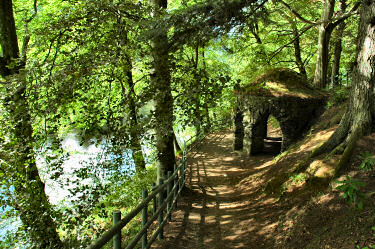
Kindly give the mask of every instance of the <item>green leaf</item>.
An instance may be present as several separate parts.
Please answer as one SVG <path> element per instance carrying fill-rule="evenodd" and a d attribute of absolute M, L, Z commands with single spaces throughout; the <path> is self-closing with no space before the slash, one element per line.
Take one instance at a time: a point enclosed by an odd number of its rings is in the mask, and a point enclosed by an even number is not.
<path fill-rule="evenodd" d="M 364 209 L 363 208 L 363 201 L 359 201 L 358 204 L 359 211 L 360 210 Z"/>

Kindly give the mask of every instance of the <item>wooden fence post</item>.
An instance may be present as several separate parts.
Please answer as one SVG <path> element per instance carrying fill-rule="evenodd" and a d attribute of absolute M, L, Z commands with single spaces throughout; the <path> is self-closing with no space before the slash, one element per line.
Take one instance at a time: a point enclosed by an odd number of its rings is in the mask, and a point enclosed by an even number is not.
<path fill-rule="evenodd" d="M 156 195 L 153 199 L 153 214 L 154 216 L 157 210 L 157 198 Z M 154 183 L 152 183 L 152 190 L 153 192 L 156 188 L 156 184 Z"/>
<path fill-rule="evenodd" d="M 179 184 L 179 189 L 182 189 L 183 187 L 183 166 L 184 162 L 183 161 L 180 167 L 180 175 L 178 180 Z M 183 160 L 185 160 L 184 158 Z"/>
<path fill-rule="evenodd" d="M 148 205 L 147 205 L 143 208 L 142 213 L 142 229 L 147 223 L 147 217 Z M 147 244 L 147 228 L 146 231 L 142 238 L 142 249 L 145 249 Z M 142 200 L 145 200 L 147 198 L 148 194 L 147 189 L 144 189 L 142 193 Z"/>
<path fill-rule="evenodd" d="M 121 229 L 113 238 L 113 248 L 116 249 L 121 249 Z M 121 211 L 117 210 L 113 212 L 113 225 L 116 225 L 119 221 L 120 223 L 121 217 Z"/>
<path fill-rule="evenodd" d="M 172 207 L 171 209 L 171 204 L 173 200 L 171 198 L 171 200 L 167 202 L 167 212 L 170 212 L 168 216 L 167 215 L 167 220 L 170 221 L 171 221 L 171 213 Z M 171 181 L 168 185 L 167 183 L 167 198 L 171 192 L 172 189 L 171 186 L 173 184 Z M 167 181 L 170 180 L 172 173 L 173 172 L 169 171 L 167 173 Z"/>
<path fill-rule="evenodd" d="M 175 200 L 177 196 L 178 188 L 178 180 L 177 182 L 178 178 L 178 174 L 177 173 L 174 179 L 173 184 L 173 185 L 175 188 L 173 195 L 173 201 Z M 175 163 L 174 165 L 174 172 L 175 174 L 177 170 L 177 166 Z M 177 199 L 175 202 L 175 204 L 173 208 L 176 209 L 177 209 Z"/>
<path fill-rule="evenodd" d="M 185 156 L 185 160 L 183 164 L 183 183 L 185 183 L 186 179 L 186 165 L 187 161 L 186 163 L 187 160 Z"/>
<path fill-rule="evenodd" d="M 164 238 L 163 233 L 163 229 L 162 225 L 163 219 L 163 210 L 160 210 L 158 222 L 159 222 L 159 227 L 160 231 L 158 236 L 160 240 Z M 164 192 L 164 190 L 162 189 L 159 194 L 159 208 L 163 205 L 164 197 L 163 198 Z M 161 177 L 159 180 L 159 186 L 163 185 L 164 181 Z"/>

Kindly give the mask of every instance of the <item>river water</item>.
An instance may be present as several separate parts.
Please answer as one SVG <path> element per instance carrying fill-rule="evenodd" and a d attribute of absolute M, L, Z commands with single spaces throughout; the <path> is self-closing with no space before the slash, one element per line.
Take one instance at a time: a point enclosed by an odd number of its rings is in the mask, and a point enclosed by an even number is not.
<path fill-rule="evenodd" d="M 66 182 L 69 178 L 70 186 L 63 186 L 57 181 L 51 180 L 48 176 L 46 168 L 46 164 L 41 157 L 37 158 L 37 163 L 41 177 L 44 181 L 46 186 L 45 190 L 51 203 L 55 205 L 62 205 L 68 201 L 69 192 L 69 188 L 73 188 L 78 185 L 74 181 L 76 177 L 73 171 L 78 170 L 86 164 L 96 164 L 116 156 L 114 155 L 106 155 L 103 153 L 106 141 L 104 139 L 100 144 L 95 143 L 85 146 L 80 145 L 80 141 L 78 133 L 71 132 L 65 137 L 62 143 L 62 148 L 69 153 L 69 156 L 62 165 L 63 174 L 58 178 L 62 182 Z M 12 219 L 0 220 L 0 240 L 4 241 L 7 231 L 15 232 L 21 223 L 17 217 Z M 119 168 L 127 172 L 132 172 L 135 168 L 134 163 L 131 157 L 131 150 L 125 151 L 122 156 L 123 165 Z M 145 155 L 146 163 L 148 163 L 147 158 L 151 152 L 150 146 L 143 146 L 143 154 Z M 0 206 L 0 218 L 5 210 L 9 210 L 9 207 Z M 185 134 L 181 134 L 178 137 L 179 143 L 182 138 L 185 139 L 190 138 Z M 90 179 L 87 179 L 78 183 L 80 184 L 89 184 Z"/>
<path fill-rule="evenodd" d="M 108 155 L 104 153 L 106 143 L 105 139 L 98 144 L 96 143 L 86 146 L 80 145 L 80 140 L 77 133 L 69 133 L 62 142 L 62 147 L 64 151 L 69 153 L 69 156 L 62 165 L 62 173 L 59 177 L 59 181 L 51 180 L 48 176 L 47 166 L 43 158 L 37 156 L 37 164 L 41 177 L 45 183 L 45 191 L 51 203 L 55 205 L 63 205 L 69 201 L 68 197 L 70 196 L 69 188 L 73 188 L 77 186 L 78 180 L 74 173 L 76 171 L 88 164 L 95 165 L 105 160 L 108 160 L 115 157 L 115 155 Z M 15 217 L 10 219 L 0 220 L 0 240 L 4 241 L 7 231 L 13 232 L 16 231 L 21 222 Z M 131 157 L 131 150 L 124 152 L 122 156 L 123 165 L 120 167 L 130 173 L 135 169 L 133 161 Z M 2 217 L 5 211 L 10 210 L 10 207 L 4 206 L 0 206 L 0 217 Z M 82 181 L 79 181 L 79 184 L 90 184 L 90 179 L 86 179 Z M 147 156 L 150 152 L 150 149 L 145 146 L 143 154 Z M 66 185 L 62 185 L 61 182 L 69 182 L 70 184 Z"/>

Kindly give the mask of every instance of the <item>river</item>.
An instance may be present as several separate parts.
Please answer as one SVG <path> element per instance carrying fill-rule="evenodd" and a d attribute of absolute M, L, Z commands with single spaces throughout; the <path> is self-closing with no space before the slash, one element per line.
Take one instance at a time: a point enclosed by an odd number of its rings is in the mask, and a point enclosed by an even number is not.
<path fill-rule="evenodd" d="M 93 143 L 87 146 L 80 145 L 80 141 L 78 133 L 71 132 L 62 140 L 62 148 L 69 153 L 69 156 L 62 165 L 62 174 L 59 178 L 59 181 L 52 180 L 48 176 L 46 164 L 43 158 L 37 156 L 37 164 L 40 174 L 46 185 L 45 190 L 51 203 L 55 205 L 63 205 L 69 202 L 68 196 L 70 195 L 69 188 L 73 188 L 77 185 L 74 180 L 78 178 L 74 175 L 74 171 L 79 169 L 86 164 L 96 164 L 115 157 L 113 154 L 106 155 L 103 153 L 106 141 L 104 140 L 99 143 Z M 15 232 L 21 223 L 18 217 L 12 219 L 0 220 L 0 240 L 4 241 L 7 231 Z M 131 150 L 123 152 L 122 159 L 123 164 L 121 169 L 128 172 L 134 171 L 135 167 L 131 155 Z M 143 146 L 143 154 L 145 155 L 146 163 L 148 163 L 147 158 L 151 152 L 150 146 Z M 178 140 L 190 138 L 185 132 L 184 134 L 178 134 Z M 1 218 L 5 210 L 9 210 L 9 207 L 0 206 L 0 216 Z M 67 182 L 68 178 L 70 183 L 71 184 L 63 186 L 58 182 Z M 90 180 L 88 179 L 79 182 L 79 184 L 88 184 Z"/>

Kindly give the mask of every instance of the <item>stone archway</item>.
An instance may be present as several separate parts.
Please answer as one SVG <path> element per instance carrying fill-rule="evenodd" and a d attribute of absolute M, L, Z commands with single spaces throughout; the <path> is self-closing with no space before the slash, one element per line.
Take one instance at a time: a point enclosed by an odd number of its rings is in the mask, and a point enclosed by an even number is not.
<path fill-rule="evenodd" d="M 235 135 L 234 150 L 240 150 L 244 149 L 248 154 L 253 154 L 262 153 L 264 146 L 264 140 L 267 135 L 267 122 L 270 115 L 274 116 L 279 122 L 282 133 L 282 142 L 281 151 L 283 151 L 303 136 L 304 132 L 308 130 L 313 122 L 322 112 L 326 102 L 326 95 L 319 91 L 310 87 L 305 79 L 297 73 L 288 69 L 278 68 L 270 71 L 260 76 L 253 82 L 241 88 L 236 91 L 238 102 L 235 117 Z"/>

